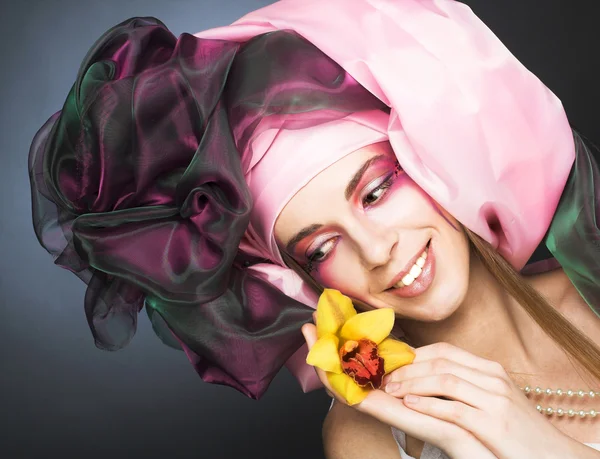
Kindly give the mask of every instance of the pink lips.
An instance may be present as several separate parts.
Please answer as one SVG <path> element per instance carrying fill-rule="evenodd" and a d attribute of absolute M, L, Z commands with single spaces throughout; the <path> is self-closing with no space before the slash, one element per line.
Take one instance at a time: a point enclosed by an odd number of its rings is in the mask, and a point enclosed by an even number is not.
<path fill-rule="evenodd" d="M 426 245 L 411 259 L 408 262 L 404 268 L 392 281 L 389 285 L 387 289 L 390 289 L 402 279 L 405 275 L 409 273 L 410 270 L 417 260 L 425 250 L 430 241 L 428 241 Z"/>
<path fill-rule="evenodd" d="M 387 292 L 403 298 L 409 298 L 417 296 L 426 291 L 432 283 L 435 273 L 435 259 L 433 247 L 433 241 L 430 242 L 426 260 L 421 273 L 417 279 L 415 279 L 411 285 L 398 288 L 394 288 L 392 287 L 385 292 Z M 422 252 L 421 250 L 408 264 L 408 269 L 403 270 L 393 281 L 392 286 L 401 280 L 408 272 Z"/>

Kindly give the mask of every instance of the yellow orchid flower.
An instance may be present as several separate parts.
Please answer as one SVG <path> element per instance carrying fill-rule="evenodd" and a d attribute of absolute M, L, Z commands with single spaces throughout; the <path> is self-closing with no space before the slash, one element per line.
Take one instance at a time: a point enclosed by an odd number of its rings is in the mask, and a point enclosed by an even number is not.
<path fill-rule="evenodd" d="M 372 389 L 378 389 L 381 385 L 384 375 L 413 361 L 415 354 L 407 344 L 388 337 L 394 325 L 394 311 L 388 307 L 357 314 L 350 299 L 335 289 L 325 289 L 319 298 L 316 313 L 317 340 L 310 350 L 306 362 L 325 371 L 328 380 L 333 390 L 344 398 L 349 405 L 360 403 Z"/>

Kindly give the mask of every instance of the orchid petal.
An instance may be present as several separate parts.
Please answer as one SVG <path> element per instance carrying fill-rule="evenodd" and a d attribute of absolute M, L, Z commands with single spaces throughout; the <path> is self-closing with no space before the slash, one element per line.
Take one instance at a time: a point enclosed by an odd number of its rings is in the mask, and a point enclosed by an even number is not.
<path fill-rule="evenodd" d="M 338 291 L 333 289 L 325 289 L 321 295 L 317 306 L 316 313 L 317 338 L 321 338 L 323 336 L 331 334 L 337 334 L 340 328 L 349 319 L 357 315 L 357 313 L 352 304 L 352 301 Z"/>
<path fill-rule="evenodd" d="M 355 381 L 351 377 L 344 373 L 338 374 L 330 373 L 326 373 L 329 384 L 334 391 L 336 393 L 343 397 L 349 405 L 354 405 L 363 401 L 371 390 L 368 388 L 363 388 L 357 385 Z"/>
<path fill-rule="evenodd" d="M 318 339 L 311 348 L 308 354 L 306 361 L 309 365 L 315 366 L 325 371 L 338 374 L 343 372 L 338 349 L 339 340 L 337 336 L 330 334 Z"/>
<path fill-rule="evenodd" d="M 384 372 L 387 374 L 405 365 L 412 363 L 415 357 L 415 353 L 408 344 L 394 339 L 389 338 L 382 341 L 378 346 L 378 355 L 384 359 Z"/>
<path fill-rule="evenodd" d="M 351 340 L 358 341 L 361 339 L 368 339 L 378 344 L 388 337 L 392 330 L 395 316 L 394 311 L 390 308 L 382 308 L 369 311 L 355 315 L 346 321 L 343 325 L 340 331 L 340 337 L 344 340 Z"/>

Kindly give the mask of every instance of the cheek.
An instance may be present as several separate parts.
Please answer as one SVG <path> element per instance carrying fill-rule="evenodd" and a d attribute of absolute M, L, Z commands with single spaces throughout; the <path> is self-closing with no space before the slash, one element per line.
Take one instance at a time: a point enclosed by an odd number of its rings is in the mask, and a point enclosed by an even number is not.
<path fill-rule="evenodd" d="M 316 270 L 312 274 L 316 281 L 324 287 L 336 289 L 348 296 L 352 296 L 362 289 L 365 284 L 365 277 L 355 253 L 342 243 L 335 248 L 336 253 L 327 260 L 320 264 Z"/>
<path fill-rule="evenodd" d="M 462 231 L 456 230 L 451 225 L 445 225 L 440 234 L 439 238 L 438 251 L 436 254 L 437 272 L 436 276 L 438 280 L 437 287 L 439 298 L 443 298 L 450 304 L 461 304 L 469 288 L 470 260 L 470 252 L 468 240 Z"/>

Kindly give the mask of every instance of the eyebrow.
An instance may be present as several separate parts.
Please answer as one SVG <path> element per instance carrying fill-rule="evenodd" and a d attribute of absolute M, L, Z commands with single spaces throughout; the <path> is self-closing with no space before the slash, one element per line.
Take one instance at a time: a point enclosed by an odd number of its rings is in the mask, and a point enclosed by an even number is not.
<path fill-rule="evenodd" d="M 368 159 L 355 173 L 345 189 L 345 197 L 347 201 L 355 191 L 363 176 L 367 170 L 373 163 L 385 158 L 385 155 L 379 155 Z M 292 253 L 299 242 L 306 237 L 310 236 L 315 232 L 322 228 L 323 224 L 314 224 L 304 228 L 293 237 L 286 245 L 286 250 L 288 253 Z"/>
<path fill-rule="evenodd" d="M 320 224 L 314 224 L 304 228 L 293 237 L 287 245 L 286 249 L 288 253 L 292 253 L 298 243 L 304 238 L 309 236 L 320 229 L 324 225 Z"/>
<path fill-rule="evenodd" d="M 385 155 L 379 155 L 373 157 L 369 159 L 359 168 L 350 181 L 347 186 L 345 192 L 345 197 L 348 201 L 350 197 L 354 193 L 363 176 L 367 170 L 373 163 L 385 158 Z"/>

